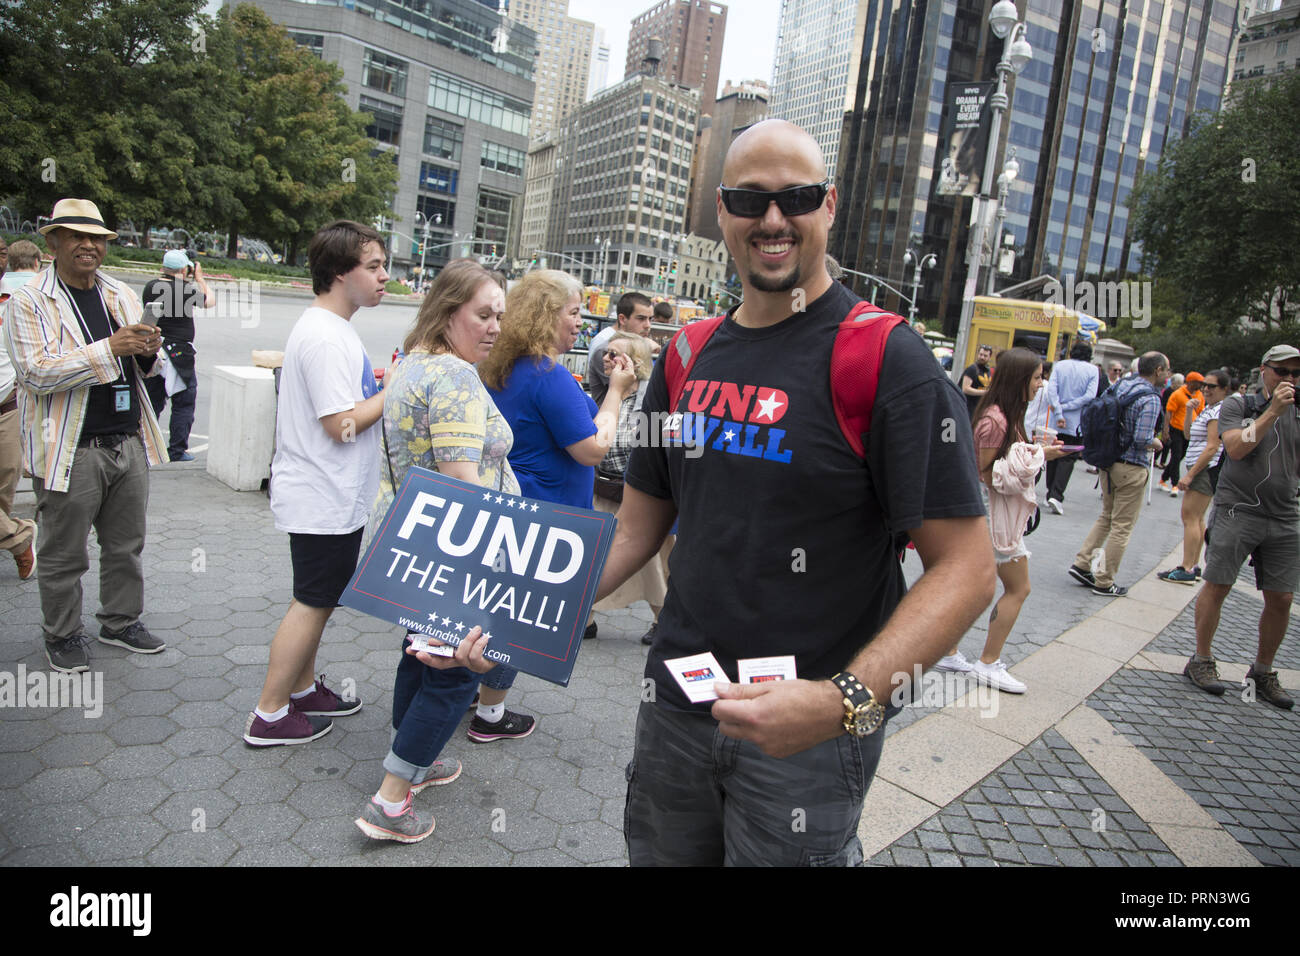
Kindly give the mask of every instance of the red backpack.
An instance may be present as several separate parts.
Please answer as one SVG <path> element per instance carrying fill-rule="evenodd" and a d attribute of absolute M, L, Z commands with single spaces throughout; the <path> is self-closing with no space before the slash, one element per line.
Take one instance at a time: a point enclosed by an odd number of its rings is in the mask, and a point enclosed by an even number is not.
<path fill-rule="evenodd" d="M 838 328 L 831 357 L 830 382 L 836 419 L 848 444 L 859 458 L 866 458 L 862 436 L 869 430 L 884 349 L 889 333 L 906 319 L 897 314 L 886 312 L 865 301 L 854 307 Z M 691 323 L 675 333 L 664 351 L 665 374 L 668 391 L 668 412 L 675 412 L 690 372 L 704 347 L 725 318 L 715 317 Z"/>

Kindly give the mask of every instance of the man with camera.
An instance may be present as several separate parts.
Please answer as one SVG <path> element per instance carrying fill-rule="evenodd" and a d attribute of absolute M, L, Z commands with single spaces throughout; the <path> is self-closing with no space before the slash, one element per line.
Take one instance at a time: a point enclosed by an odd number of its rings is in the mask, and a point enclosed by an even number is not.
<path fill-rule="evenodd" d="M 149 465 L 167 462 L 162 438 L 143 381 L 160 370 L 161 330 L 143 322 L 141 302 L 127 285 L 100 271 L 108 239 L 115 238 L 92 201 L 65 198 L 56 203 L 50 220 L 41 229 L 55 262 L 17 291 L 4 308 L 3 334 L 19 387 L 24 465 L 34 477 L 38 522 L 38 577 L 47 659 L 54 670 L 73 673 L 90 669 L 83 632 L 81 579 L 89 566 L 87 547 L 90 529 L 95 528 L 100 549 L 100 642 L 140 653 L 157 653 L 166 647 L 140 623 L 144 594 L 141 555 L 145 539 Z"/>
<path fill-rule="evenodd" d="M 1214 499 L 1214 516 L 1209 538 L 1203 586 L 1198 596 L 1195 610 L 1196 648 L 1183 673 L 1197 686 L 1215 696 L 1224 694 L 1211 648 L 1225 599 L 1248 555 L 1254 557 L 1256 587 L 1263 593 L 1264 607 L 1259 620 L 1257 656 L 1246 677 L 1254 686 L 1255 696 L 1283 709 L 1292 709 L 1294 701 L 1282 688 L 1272 663 L 1288 626 L 1293 595 L 1300 583 L 1300 508 L 1297 503 L 1300 430 L 1295 404 L 1295 383 L 1300 374 L 1300 349 L 1280 344 L 1266 351 L 1261 364 L 1261 390 L 1253 395 L 1229 395 L 1220 406 L 1219 432 L 1226 455 Z"/>
<path fill-rule="evenodd" d="M 154 314 L 163 336 L 163 347 L 172 366 L 185 385 L 184 389 L 170 396 L 172 404 L 168 453 L 171 461 L 192 461 L 193 457 L 187 450 L 194 419 L 197 393 L 194 310 L 201 303 L 203 308 L 212 308 L 216 300 L 203 275 L 201 266 L 192 261 L 183 250 L 169 250 L 164 255 L 162 265 L 163 276 L 148 283 L 141 294 L 144 306 Z M 168 397 L 164 376 L 158 376 L 147 383 L 155 415 L 160 418 Z"/>

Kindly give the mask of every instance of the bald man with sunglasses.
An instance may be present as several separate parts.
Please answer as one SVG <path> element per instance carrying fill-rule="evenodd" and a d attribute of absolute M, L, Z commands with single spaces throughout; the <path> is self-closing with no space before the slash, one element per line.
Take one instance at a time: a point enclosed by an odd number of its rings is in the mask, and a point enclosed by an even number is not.
<path fill-rule="evenodd" d="M 597 597 L 604 597 L 655 555 L 676 518 L 680 518 L 668 591 L 644 673 L 655 693 L 639 710 L 624 832 L 632 865 L 859 865 L 863 859 L 857 833 L 864 798 L 881 754 L 885 720 L 897 711 L 900 676 L 934 664 L 988 605 L 994 593 L 994 561 L 974 466 L 973 444 L 962 397 L 906 322 L 891 329 L 886 341 L 864 460 L 850 447 L 837 422 L 828 378 L 838 326 L 860 300 L 827 273 L 825 252 L 838 201 L 815 140 L 793 124 L 769 119 L 737 137 L 725 159 L 716 213 L 745 294 L 695 356 L 676 407 L 669 409 L 666 365 L 682 352 L 682 334 L 665 348 L 650 380 L 643 408 L 654 422 L 664 418 L 710 433 L 708 439 L 654 441 L 635 449 L 628 464 L 618 527 Z M 903 532 L 911 537 L 927 571 L 908 594 L 895 548 Z M 726 678 L 712 687 L 716 702 L 684 690 L 693 677 Z M 680 662 L 705 653 L 718 665 L 695 665 Z M 742 669 L 761 668 L 753 682 L 743 682 Z"/>

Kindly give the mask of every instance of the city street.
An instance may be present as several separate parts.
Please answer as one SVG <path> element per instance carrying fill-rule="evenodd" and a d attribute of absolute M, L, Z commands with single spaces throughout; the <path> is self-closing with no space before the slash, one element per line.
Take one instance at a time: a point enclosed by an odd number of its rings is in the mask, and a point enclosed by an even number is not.
<path fill-rule="evenodd" d="M 265 494 L 233 492 L 207 474 L 201 450 L 194 461 L 151 471 L 144 622 L 169 645 L 160 655 L 140 656 L 91 642 L 92 676 L 103 683 L 96 707 L 14 706 L 0 720 L 0 865 L 89 865 L 624 865 L 623 798 L 645 651 L 638 639 L 651 619 L 647 605 L 598 616 L 600 636 L 584 646 L 568 689 L 520 675 L 510 706 L 538 717 L 538 730 L 526 739 L 475 746 L 458 733 L 445 752 L 465 764 L 461 779 L 416 798 L 438 820 L 435 834 L 416 847 L 368 841 L 351 822 L 381 779 L 400 630 L 344 608 L 335 613 L 321 646 L 320 667 L 335 685 L 355 686 L 366 707 L 309 745 L 255 750 L 239 738 L 264 676 L 268 643 L 291 593 L 287 539 L 273 528 Z M 1300 864 L 1300 789 L 1293 772 L 1300 750 L 1294 715 L 1232 693 L 1214 699 L 1187 683 L 1180 670 L 1192 646 L 1190 617 L 1196 589 L 1154 580 L 1180 541 L 1178 502 L 1159 492 L 1144 510 L 1117 580 L 1132 587 L 1129 597 L 1110 601 L 1076 586 L 1064 571 L 1099 508 L 1095 480 L 1079 467 L 1068 490 L 1064 516 L 1046 515 L 1030 539 L 1032 592 L 1003 656 L 1030 688 L 1024 697 L 992 696 L 928 679 L 924 698 L 895 717 L 859 830 L 869 865 L 1051 865 L 1143 866 Z M 255 326 L 199 318 L 200 397 L 196 433 L 210 434 L 206 398 L 215 364 L 246 364 L 250 348 L 279 349 L 308 297 L 263 294 Z M 0 563 L 0 669 L 11 675 L 44 671 L 37 584 L 18 582 L 11 562 Z M 1252 656 L 1259 597 L 1244 580 L 1229 598 L 1216 647 L 1225 677 L 1239 680 Z M 373 359 L 386 358 L 416 314 L 409 305 L 390 304 L 358 314 L 355 324 Z M 1284 687 L 1300 689 L 1300 625 L 1294 622 L 1277 659 Z M 92 554 L 83 618 L 94 628 L 98 563 Z M 960 643 L 968 658 L 980 653 L 983 620 Z M 24 482 L 15 510 L 30 517 L 35 503 Z M 906 572 L 915 579 L 920 561 L 909 552 Z"/>

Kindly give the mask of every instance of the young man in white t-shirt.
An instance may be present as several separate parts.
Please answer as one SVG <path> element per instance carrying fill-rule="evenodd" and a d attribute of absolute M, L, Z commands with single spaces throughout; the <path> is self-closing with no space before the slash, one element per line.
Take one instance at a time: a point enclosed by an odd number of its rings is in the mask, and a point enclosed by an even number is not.
<path fill-rule="evenodd" d="M 333 727 L 330 718 L 358 712 L 361 700 L 341 697 L 314 676 L 316 654 L 325 625 L 356 568 L 366 518 L 378 490 L 378 431 L 371 429 L 382 417 L 383 397 L 378 391 L 370 361 L 350 321 L 359 308 L 379 305 L 387 279 L 383 241 L 375 230 L 351 221 L 338 221 L 322 227 L 311 240 L 308 256 L 316 298 L 293 328 L 287 341 L 279 391 L 275 457 L 272 465 L 271 506 L 277 528 L 289 534 L 293 574 L 293 600 L 271 643 L 266 680 L 257 706 L 245 725 L 244 740 L 254 746 L 297 744 L 320 738 Z"/>

